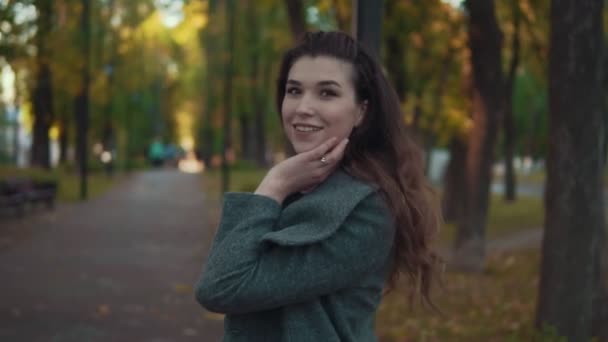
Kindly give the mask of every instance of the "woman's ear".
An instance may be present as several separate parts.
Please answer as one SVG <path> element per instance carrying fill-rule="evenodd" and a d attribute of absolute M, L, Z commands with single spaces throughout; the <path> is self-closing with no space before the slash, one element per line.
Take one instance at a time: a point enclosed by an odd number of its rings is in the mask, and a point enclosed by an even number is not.
<path fill-rule="evenodd" d="M 355 123 L 355 127 L 358 127 L 361 123 L 366 114 L 368 106 L 368 102 L 366 99 L 359 104 L 359 109 L 357 114 L 358 116 Z"/>

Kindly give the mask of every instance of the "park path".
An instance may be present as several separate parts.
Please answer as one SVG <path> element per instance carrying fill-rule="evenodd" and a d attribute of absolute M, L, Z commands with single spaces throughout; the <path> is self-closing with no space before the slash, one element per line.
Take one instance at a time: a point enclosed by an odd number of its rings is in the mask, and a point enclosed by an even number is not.
<path fill-rule="evenodd" d="M 192 286 L 199 274 L 213 235 L 213 230 L 206 222 L 205 198 L 200 185 L 200 176 L 181 173 L 173 170 L 156 170 L 134 174 L 100 197 L 84 203 L 60 205 L 54 212 L 40 211 L 24 219 L 0 218 L 0 341 L 155 341 L 220 341 L 222 333 L 222 317 L 204 311 L 195 301 Z"/>

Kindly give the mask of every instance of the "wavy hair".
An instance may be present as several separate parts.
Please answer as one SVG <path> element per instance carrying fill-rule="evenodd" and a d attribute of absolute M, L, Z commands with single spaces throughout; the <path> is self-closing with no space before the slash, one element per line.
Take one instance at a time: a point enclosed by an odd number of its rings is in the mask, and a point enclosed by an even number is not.
<path fill-rule="evenodd" d="M 353 81 L 357 102 L 367 101 L 367 109 L 361 124 L 353 129 L 343 158 L 341 167 L 355 178 L 378 186 L 383 197 L 392 214 L 397 230 L 394 238 L 393 257 L 393 267 L 390 274 L 388 290 L 393 289 L 402 274 L 407 279 L 410 299 L 420 295 L 423 302 L 434 307 L 430 294 L 435 272 L 440 265 L 440 259 L 431 249 L 430 243 L 441 223 L 441 216 L 436 194 L 424 176 L 424 164 L 421 149 L 406 130 L 398 96 L 384 74 L 379 64 L 365 48 L 345 32 L 307 32 L 297 45 L 285 53 L 279 71 L 276 102 L 279 113 L 285 96 L 285 88 L 289 71 L 294 63 L 303 56 L 323 56 L 332 57 L 352 64 L 354 72 Z"/>

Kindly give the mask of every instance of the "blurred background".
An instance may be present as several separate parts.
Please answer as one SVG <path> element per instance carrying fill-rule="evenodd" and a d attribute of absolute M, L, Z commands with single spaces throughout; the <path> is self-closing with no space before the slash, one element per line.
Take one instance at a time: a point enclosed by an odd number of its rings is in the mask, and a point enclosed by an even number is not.
<path fill-rule="evenodd" d="M 605 0 L 566 1 L 534 0 L 358 0 L 0 0 L 0 305 L 0 341 L 220 341 L 222 316 L 206 312 L 193 301 L 192 286 L 202 268 L 220 213 L 222 194 L 226 191 L 254 191 L 268 168 L 290 155 L 275 106 L 275 82 L 282 53 L 306 30 L 341 30 L 353 34 L 375 52 L 399 95 L 407 128 L 424 150 L 427 175 L 440 195 L 445 222 L 435 244 L 448 263 L 444 279 L 435 296 L 440 313 L 408 301 L 404 289 L 396 288 L 385 297 L 377 318 L 377 333 L 381 341 L 590 341 L 608 341 L 608 258 L 605 220 L 608 173 L 605 168 L 608 119 L 608 7 Z"/>

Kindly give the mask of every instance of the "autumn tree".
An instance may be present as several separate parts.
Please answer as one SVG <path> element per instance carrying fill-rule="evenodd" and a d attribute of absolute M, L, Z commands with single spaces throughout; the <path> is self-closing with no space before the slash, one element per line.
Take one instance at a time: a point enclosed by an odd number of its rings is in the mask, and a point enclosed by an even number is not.
<path fill-rule="evenodd" d="M 515 151 L 515 128 L 513 108 L 513 96 L 515 85 L 515 80 L 518 67 L 520 63 L 520 54 L 521 16 L 521 12 L 519 8 L 519 1 L 513 0 L 511 2 L 514 29 L 511 45 L 511 56 L 505 84 L 505 99 L 504 97 L 505 106 L 503 122 L 504 134 L 504 148 L 505 170 L 505 191 L 504 196 L 507 201 L 514 201 L 516 197 L 516 177 L 513 162 Z"/>
<path fill-rule="evenodd" d="M 472 113 L 473 126 L 468 139 L 467 146 L 465 185 L 468 191 L 463 199 L 465 202 L 464 215 L 458 224 L 452 261 L 455 267 L 463 270 L 478 271 L 482 269 L 484 260 L 485 229 L 488 211 L 491 176 L 491 169 L 494 158 L 494 150 L 499 121 L 503 107 L 504 79 L 503 81 L 501 59 L 502 33 L 497 22 L 495 11 L 494 1 L 480 0 L 469 0 L 465 2 L 469 17 L 469 45 L 471 53 L 472 77 L 473 82 Z"/>

